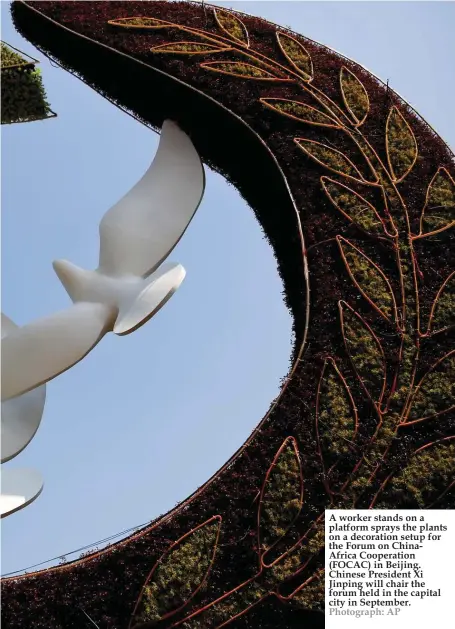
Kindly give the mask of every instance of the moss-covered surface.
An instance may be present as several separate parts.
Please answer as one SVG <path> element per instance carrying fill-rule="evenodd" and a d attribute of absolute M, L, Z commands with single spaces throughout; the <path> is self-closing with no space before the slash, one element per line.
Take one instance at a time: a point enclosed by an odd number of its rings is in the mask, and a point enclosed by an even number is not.
<path fill-rule="evenodd" d="M 450 226 L 455 222 L 455 182 L 446 169 L 440 169 L 430 183 L 427 195 L 427 202 L 422 217 L 422 232 L 429 232 Z"/>
<path fill-rule="evenodd" d="M 344 99 L 347 107 L 352 114 L 356 122 L 360 123 L 364 121 L 369 111 L 369 100 L 367 92 L 359 79 L 348 69 L 343 67 L 340 72 L 340 83 Z"/>
<path fill-rule="evenodd" d="M 135 17 L 131 18 L 116 18 L 117 25 L 126 28 L 131 27 L 135 27 L 154 28 L 158 26 L 162 26 L 162 21 L 157 19 L 145 17 Z"/>
<path fill-rule="evenodd" d="M 278 33 L 278 40 L 283 52 L 287 58 L 302 74 L 305 80 L 310 80 L 313 75 L 313 69 L 311 57 L 307 50 L 303 46 L 302 44 L 293 38 L 283 33 Z"/>
<path fill-rule="evenodd" d="M 387 136 L 386 134 L 388 160 L 391 172 L 397 180 L 404 178 L 413 166 L 417 157 L 417 144 L 412 130 L 400 111 L 394 106 L 390 112 L 387 123 Z"/>
<path fill-rule="evenodd" d="M 310 106 L 300 102 L 283 99 L 262 99 L 263 104 L 271 109 L 300 121 L 316 125 L 325 126 L 337 126 L 336 121 L 325 114 Z"/>
<path fill-rule="evenodd" d="M 428 417 L 451 409 L 455 404 L 455 352 L 452 352 L 439 362 L 422 378 L 411 404 L 409 418 L 414 421 L 419 418 Z"/>
<path fill-rule="evenodd" d="M 275 81 L 277 79 L 271 73 L 263 69 L 244 62 L 210 62 L 208 63 L 202 63 L 201 67 L 208 70 L 248 79 L 250 78 Z"/>
<path fill-rule="evenodd" d="M 402 504 L 404 508 L 412 509 L 429 507 L 438 499 L 441 493 L 441 487 L 447 487 L 455 480 L 455 440 L 448 440 L 439 442 L 413 454 L 403 470 L 392 476 L 381 496 L 381 501 L 377 504 L 377 508 L 387 508 L 389 502 Z"/>
<path fill-rule="evenodd" d="M 173 43 L 151 48 L 151 52 L 156 53 L 179 54 L 177 53 L 186 54 L 204 54 L 217 52 L 223 50 L 210 44 L 191 42 L 182 42 L 180 43 Z"/>
<path fill-rule="evenodd" d="M 361 175 L 352 162 L 344 155 L 339 151 L 321 143 L 300 138 L 296 138 L 295 141 L 297 145 L 301 149 L 310 157 L 312 158 L 322 165 L 327 167 L 335 173 L 344 174 L 357 179 L 361 179 Z"/>
<path fill-rule="evenodd" d="M 383 389 L 385 373 L 384 361 L 378 341 L 373 335 L 371 330 L 360 317 L 350 308 L 343 304 L 339 306 L 342 314 L 342 323 L 345 341 L 348 353 L 364 387 L 374 401 L 379 401 Z"/>
<path fill-rule="evenodd" d="M 443 330 L 451 326 L 455 326 L 455 272 L 444 284 L 438 293 L 436 302 L 434 305 L 434 310 L 431 325 L 433 331 L 436 332 Z"/>
<path fill-rule="evenodd" d="M 383 233 L 383 225 L 375 208 L 366 200 L 360 195 L 345 185 L 339 182 L 326 177 L 322 177 L 323 188 L 331 201 L 347 218 L 367 232 L 382 235 Z"/>
<path fill-rule="evenodd" d="M 221 522 L 217 519 L 193 531 L 165 555 L 152 573 L 143 590 L 139 604 L 134 615 L 132 626 L 141 622 L 154 621 L 177 610 L 193 596 L 197 589 L 202 587 L 206 578 L 216 552 L 216 546 Z"/>
<path fill-rule="evenodd" d="M 288 528 L 297 517 L 302 506 L 302 488 L 300 467 L 298 457 L 293 442 L 289 440 L 281 451 L 275 463 L 271 469 L 264 488 L 260 514 L 260 519 L 262 550 L 266 550 L 280 538 L 286 534 Z"/>
<path fill-rule="evenodd" d="M 331 361 L 326 364 L 321 381 L 318 400 L 318 432 L 322 454 L 332 457 L 342 455 L 352 451 L 353 442 L 357 425 L 352 399 L 350 398 L 346 383 L 342 379 L 341 375 Z"/>
<path fill-rule="evenodd" d="M 403 473 L 416 449 L 455 433 L 455 412 L 396 429 L 405 416 L 408 397 L 433 364 L 455 346 L 452 331 L 418 337 L 415 314 L 421 309 L 430 312 L 436 293 L 454 268 L 453 229 L 433 237 L 416 239 L 429 182 L 441 166 L 453 175 L 453 157 L 441 140 L 397 96 L 359 66 L 294 33 L 290 34 L 312 57 L 316 71 L 311 82 L 298 78 L 296 67 L 278 44 L 289 33 L 258 18 L 240 16 L 249 34 L 249 49 L 231 39 L 232 51 L 216 58 L 223 63 L 248 61 L 252 66 L 270 70 L 274 80 L 239 80 L 239 76 L 210 72 L 199 55 L 161 55 L 150 52 L 152 47 L 194 39 L 179 27 L 124 28 L 107 23 L 118 18 L 147 16 L 207 33 L 223 46 L 228 36 L 216 20 L 212 7 L 198 3 L 158 2 L 33 2 L 41 14 L 22 4 L 14 4 L 14 19 L 23 34 L 56 57 L 62 65 L 78 72 L 86 82 L 157 129 L 165 118 L 173 118 L 191 136 L 204 161 L 235 185 L 254 211 L 275 252 L 286 301 L 293 315 L 295 336 L 294 364 L 286 386 L 247 443 L 214 478 L 176 509 L 124 542 L 74 564 L 2 583 L 3 621 L 11 629 L 81 628 L 79 607 L 85 608 L 100 626 L 126 627 L 152 567 L 173 542 L 215 514 L 223 517 L 220 543 L 206 584 L 181 611 L 155 625 L 167 629 L 180 620 L 184 629 L 214 629 L 229 620 L 232 627 L 290 628 L 308 626 L 305 606 L 321 610 L 323 590 L 310 582 L 301 590 L 302 604 L 282 599 L 317 574 L 323 565 L 323 540 L 316 520 L 328 505 L 369 507 L 376 496 L 378 504 L 396 508 L 410 505 L 407 489 L 390 494 L 385 479 Z M 304 508 L 261 565 L 258 504 L 266 475 L 283 441 L 292 435 L 297 441 L 305 488 Z M 335 496 L 330 496 L 318 448 L 315 408 L 322 368 L 328 356 L 333 356 L 353 398 L 360 419 L 353 452 L 334 453 L 329 487 L 345 488 Z M 338 235 L 354 243 L 388 278 L 396 300 L 403 332 L 388 322 L 364 297 L 349 276 L 337 242 Z M 265 107 L 261 99 L 296 100 L 340 121 L 343 130 L 306 124 Z M 368 91 L 370 110 L 360 130 L 345 105 L 340 84 L 341 67 L 351 70 Z M 421 468 L 428 486 L 421 499 L 422 503 L 446 491 L 450 473 L 432 474 L 429 464 Z M 397 108 L 409 124 L 408 132 L 387 130 L 384 103 Z M 387 162 L 386 139 L 392 132 L 401 140 L 392 139 L 394 168 L 407 175 L 396 188 Z M 373 334 L 380 340 L 387 368 L 380 429 L 376 402 L 381 393 L 385 366 Z M 409 162 L 410 128 L 419 148 L 419 160 Z M 438 502 L 439 509 L 455 507 L 454 494 L 448 490 Z M 392 215 L 398 233 L 379 229 L 374 209 L 386 225 Z M 332 388 L 331 406 L 343 409 L 344 392 Z M 342 328 L 337 305 L 341 300 L 351 307 Z M 330 200 L 320 181 L 329 174 L 333 182 Z M 430 410 L 434 402 L 430 392 L 424 406 Z M 304 355 L 300 353 L 305 333 L 308 341 Z M 366 292 L 375 295 L 365 274 Z M 439 452 L 429 456 L 438 468 Z M 308 302 L 310 307 L 310 326 L 306 328 Z"/>
<path fill-rule="evenodd" d="M 338 241 L 342 255 L 349 273 L 355 283 L 359 289 L 373 306 L 377 307 L 382 314 L 390 320 L 394 320 L 394 303 L 392 291 L 389 283 L 384 275 L 375 264 L 358 249 L 344 239 L 339 238 Z"/>
<path fill-rule="evenodd" d="M 215 15 L 216 19 L 223 30 L 231 37 L 244 44 L 248 44 L 248 36 L 245 28 L 241 20 L 233 14 L 227 11 L 223 11 L 222 9 L 215 9 Z"/>

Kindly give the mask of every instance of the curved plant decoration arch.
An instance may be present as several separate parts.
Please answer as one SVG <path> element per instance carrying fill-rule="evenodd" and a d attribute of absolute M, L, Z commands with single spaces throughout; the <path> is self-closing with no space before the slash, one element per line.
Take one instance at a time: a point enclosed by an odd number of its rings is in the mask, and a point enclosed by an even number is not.
<path fill-rule="evenodd" d="M 213 629 L 228 625 L 238 627 L 301 626 L 303 610 L 323 610 L 324 508 L 443 508 L 454 507 L 455 447 L 454 260 L 455 188 L 453 155 L 438 135 L 403 100 L 362 67 L 323 46 L 260 19 L 205 4 L 156 2 L 14 2 L 13 17 L 20 32 L 49 56 L 148 126 L 159 127 L 165 117 L 174 118 L 191 136 L 204 161 L 236 185 L 255 212 L 275 252 L 295 330 L 294 363 L 280 395 L 248 441 L 212 479 L 180 505 L 138 533 L 96 554 L 63 566 L 3 581 L 3 614 L 8 628 L 81 627 L 81 608 L 102 627 Z"/>

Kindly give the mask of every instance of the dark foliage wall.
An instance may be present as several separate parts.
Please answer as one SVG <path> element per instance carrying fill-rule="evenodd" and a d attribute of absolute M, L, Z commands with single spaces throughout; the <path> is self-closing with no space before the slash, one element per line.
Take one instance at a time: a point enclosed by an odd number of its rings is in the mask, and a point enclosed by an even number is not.
<path fill-rule="evenodd" d="M 156 128 L 171 117 L 189 133 L 205 162 L 235 184 L 252 208 L 274 250 L 295 329 L 294 365 L 278 399 L 243 448 L 196 494 L 138 534 L 84 560 L 2 583 L 4 623 L 10 629 L 84 627 L 81 607 L 103 628 L 124 629 L 130 626 L 195 629 L 231 627 L 322 627 L 323 591 L 323 516 L 325 507 L 454 508 L 455 415 L 454 409 L 454 231 L 455 207 L 454 158 L 444 143 L 397 95 L 356 64 L 311 41 L 262 20 L 189 2 L 150 2 L 14 2 L 12 11 L 16 26 L 25 37 L 101 93 Z"/>

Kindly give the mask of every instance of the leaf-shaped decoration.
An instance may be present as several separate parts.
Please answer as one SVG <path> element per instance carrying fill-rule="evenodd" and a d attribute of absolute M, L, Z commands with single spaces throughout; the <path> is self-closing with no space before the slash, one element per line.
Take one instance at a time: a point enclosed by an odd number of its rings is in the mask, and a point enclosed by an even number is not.
<path fill-rule="evenodd" d="M 409 416 L 406 424 L 418 422 L 441 414 L 453 409 L 455 406 L 455 350 L 452 350 L 436 362 L 423 377 L 417 386 L 414 394 L 411 399 Z"/>
<path fill-rule="evenodd" d="M 366 255 L 349 241 L 341 236 L 337 236 L 337 240 L 343 260 L 350 276 L 353 281 L 362 294 L 373 307 L 386 319 L 390 322 L 397 321 L 396 308 L 396 304 L 392 289 L 389 281 L 381 269 Z"/>
<path fill-rule="evenodd" d="M 315 141 L 302 138 L 293 138 L 299 148 L 318 163 L 336 173 L 361 182 L 365 183 L 361 174 L 354 164 L 341 152 L 326 145 Z"/>
<path fill-rule="evenodd" d="M 428 233 L 439 233 L 455 225 L 455 182 L 446 169 L 441 167 L 433 177 L 427 189 L 426 200 L 424 208 L 422 212 L 420 224 L 420 235 L 425 235 Z"/>
<path fill-rule="evenodd" d="M 276 35 L 279 46 L 288 61 L 292 66 L 302 77 L 307 82 L 311 81 L 313 77 L 313 66 L 311 56 L 301 43 L 289 35 L 277 32 Z"/>
<path fill-rule="evenodd" d="M 260 102 L 270 109 L 289 117 L 295 120 L 317 126 L 340 128 L 336 120 L 321 112 L 315 108 L 304 103 L 287 99 L 275 98 L 261 98 Z"/>
<path fill-rule="evenodd" d="M 229 47 L 220 47 L 210 44 L 186 41 L 184 42 L 172 42 L 153 47 L 149 50 L 153 53 L 178 54 L 190 55 L 201 54 L 207 54 L 223 52 L 231 50 Z"/>
<path fill-rule="evenodd" d="M 223 9 L 216 8 L 214 11 L 215 19 L 222 30 L 231 38 L 237 42 L 248 47 L 249 45 L 249 41 L 248 32 L 243 22 L 231 12 Z"/>
<path fill-rule="evenodd" d="M 365 391 L 370 398 L 379 405 L 383 397 L 386 381 L 386 371 L 384 354 L 381 344 L 369 325 L 346 302 L 340 301 L 339 304 L 341 324 L 346 348 L 357 375 Z"/>
<path fill-rule="evenodd" d="M 437 333 L 455 325 L 455 270 L 447 278 L 443 283 L 437 294 L 431 310 L 429 328 L 435 333 Z"/>
<path fill-rule="evenodd" d="M 154 18 L 142 17 L 130 17 L 128 18 L 120 18 L 108 21 L 108 25 L 129 29 L 152 29 L 167 28 L 171 26 L 179 27 L 178 25 L 165 21 Z"/>
<path fill-rule="evenodd" d="M 179 539 L 166 551 L 154 566 L 145 583 L 133 613 L 130 628 L 139 623 L 155 621 L 171 616 L 185 607 L 206 582 L 215 556 L 221 525 L 221 516 L 214 516 Z"/>
<path fill-rule="evenodd" d="M 430 508 L 441 496 L 454 481 L 455 477 L 455 437 L 449 437 L 424 446 L 413 453 L 404 468 L 398 472 L 389 476 L 383 484 L 379 494 L 379 501 L 375 501 L 375 508 Z"/>
<path fill-rule="evenodd" d="M 350 221 L 354 223 L 367 232 L 371 234 L 384 235 L 385 229 L 377 211 L 369 202 L 356 192 L 343 184 L 325 176 L 322 176 L 321 181 L 324 191 L 334 206 Z"/>
<path fill-rule="evenodd" d="M 412 129 L 396 106 L 392 106 L 387 119 L 386 128 L 386 143 L 387 159 L 392 176 L 397 183 L 403 180 L 413 167 L 416 161 L 418 152 L 417 143 Z"/>
<path fill-rule="evenodd" d="M 316 417 L 317 439 L 321 455 L 339 456 L 350 452 L 358 429 L 358 421 L 357 410 L 348 387 L 334 360 L 330 358 L 324 364 L 318 388 L 316 404 Z"/>
<path fill-rule="evenodd" d="M 229 62 L 205 62 L 200 64 L 201 67 L 211 71 L 238 77 L 245 79 L 261 80 L 276 81 L 289 81 L 289 79 L 282 79 L 275 76 L 263 68 L 257 67 L 247 63 L 241 62 Z"/>
<path fill-rule="evenodd" d="M 284 536 L 301 511 L 303 499 L 303 479 L 297 443 L 293 437 L 288 437 L 279 449 L 266 475 L 261 492 L 258 514 L 259 547 L 265 552 L 280 539 Z"/>
<path fill-rule="evenodd" d="M 343 100 L 346 107 L 357 126 L 363 124 L 368 114 L 370 106 L 368 94 L 364 86 L 354 73 L 344 66 L 340 69 L 340 84 Z"/>

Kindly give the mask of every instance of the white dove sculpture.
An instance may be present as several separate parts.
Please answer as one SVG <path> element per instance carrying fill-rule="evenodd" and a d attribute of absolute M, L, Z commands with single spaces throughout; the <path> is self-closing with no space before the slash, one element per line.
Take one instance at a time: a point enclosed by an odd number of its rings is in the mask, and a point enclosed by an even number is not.
<path fill-rule="evenodd" d="M 84 270 L 65 260 L 54 261 L 53 268 L 74 303 L 71 307 L 21 327 L 7 335 L 2 341 L 2 401 L 20 395 L 54 378 L 71 367 L 88 354 L 108 331 L 123 335 L 133 332 L 147 321 L 170 299 L 185 278 L 185 269 L 179 264 L 167 264 L 160 266 L 183 236 L 202 199 L 205 186 L 204 169 L 198 154 L 190 139 L 174 122 L 166 120 L 163 125 L 158 149 L 152 164 L 139 182 L 115 205 L 105 214 L 100 224 L 100 248 L 99 265 L 96 270 Z"/>
<path fill-rule="evenodd" d="M 34 436 L 40 424 L 44 408 L 46 393 L 46 388 L 44 384 L 21 396 L 2 402 L 1 407 L 1 463 L 7 462 L 21 453 Z M 1 478 L 0 514 L 2 518 L 23 508 L 36 499 L 42 491 L 43 483 L 40 473 L 32 469 L 2 467 Z M 3 338 L 19 328 L 5 315 L 1 312 L 1 333 Z"/>

